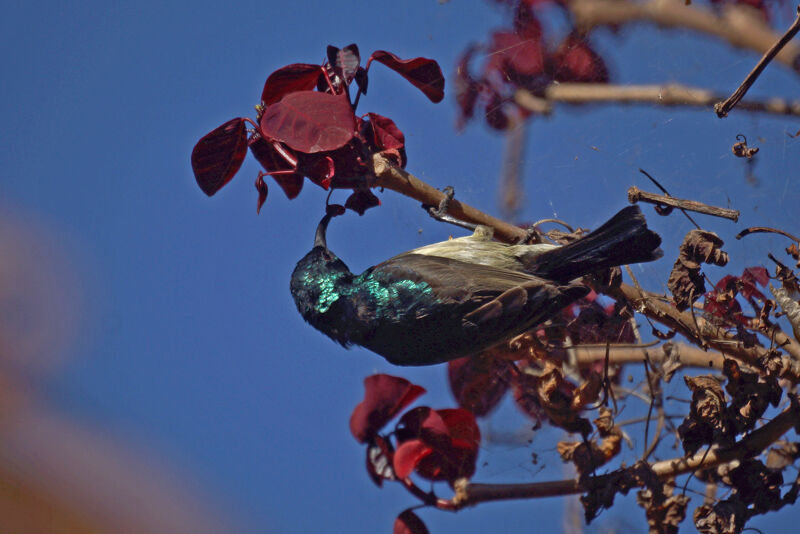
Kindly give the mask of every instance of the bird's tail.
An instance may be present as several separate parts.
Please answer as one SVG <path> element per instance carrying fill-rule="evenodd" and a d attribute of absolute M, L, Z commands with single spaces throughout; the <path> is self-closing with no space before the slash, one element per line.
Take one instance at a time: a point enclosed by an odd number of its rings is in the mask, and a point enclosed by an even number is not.
<path fill-rule="evenodd" d="M 532 274 L 559 282 L 564 283 L 590 273 L 617 266 L 656 260 L 662 256 L 663 252 L 659 247 L 661 240 L 660 236 L 647 228 L 646 221 L 638 206 L 629 206 L 620 211 L 598 229 L 573 242 L 537 255 L 526 265 L 526 270 Z"/>

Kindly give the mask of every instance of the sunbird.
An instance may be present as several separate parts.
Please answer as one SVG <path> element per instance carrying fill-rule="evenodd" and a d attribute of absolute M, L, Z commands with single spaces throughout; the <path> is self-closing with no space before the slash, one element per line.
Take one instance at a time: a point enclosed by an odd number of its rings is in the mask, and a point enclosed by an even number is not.
<path fill-rule="evenodd" d="M 620 211 L 598 229 L 566 245 L 526 244 L 511 245 L 493 241 L 491 228 L 478 226 L 473 235 L 432 244 L 397 255 L 356 275 L 327 246 L 326 233 L 332 214 L 326 214 L 318 225 L 312 250 L 298 262 L 291 278 L 290 289 L 299 313 L 312 326 L 343 346 L 360 345 L 382 356 L 393 364 L 405 366 L 431 365 L 482 352 L 541 324 L 590 291 L 580 277 L 616 266 L 655 260 L 662 256 L 660 236 L 647 228 L 644 216 L 637 206 L 629 206 Z"/>

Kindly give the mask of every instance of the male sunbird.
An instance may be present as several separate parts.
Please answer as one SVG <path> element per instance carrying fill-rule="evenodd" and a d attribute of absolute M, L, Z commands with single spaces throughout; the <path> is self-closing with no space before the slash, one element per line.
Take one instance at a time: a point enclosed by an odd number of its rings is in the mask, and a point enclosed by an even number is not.
<path fill-rule="evenodd" d="M 290 288 L 299 312 L 314 327 L 345 347 L 354 344 L 366 347 L 396 365 L 415 366 L 435 364 L 482 352 L 546 321 L 570 304 L 588 293 L 590 289 L 578 279 L 582 276 L 616 266 L 655 260 L 662 256 L 660 235 L 648 229 L 643 215 L 636 205 L 625 208 L 596 230 L 566 245 L 509 245 L 491 240 L 491 229 L 479 226 L 473 235 L 424 246 L 401 254 L 356 275 L 326 246 L 326 231 L 332 215 L 326 214 L 317 227 L 313 248 L 297 265 L 292 275 Z"/>

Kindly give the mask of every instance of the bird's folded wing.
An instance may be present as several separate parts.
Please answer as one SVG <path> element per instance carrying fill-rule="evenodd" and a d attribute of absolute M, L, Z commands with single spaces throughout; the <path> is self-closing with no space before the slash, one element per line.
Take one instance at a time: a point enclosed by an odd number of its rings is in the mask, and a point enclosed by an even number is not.
<path fill-rule="evenodd" d="M 515 288 L 525 287 L 522 291 L 526 294 L 533 290 L 551 287 L 557 292 L 557 287 L 543 279 L 520 272 L 494 267 L 464 262 L 448 258 L 408 253 L 393 258 L 374 267 L 372 272 L 381 272 L 398 279 L 407 279 L 428 284 L 437 298 L 454 303 L 473 303 L 476 308 Z"/>

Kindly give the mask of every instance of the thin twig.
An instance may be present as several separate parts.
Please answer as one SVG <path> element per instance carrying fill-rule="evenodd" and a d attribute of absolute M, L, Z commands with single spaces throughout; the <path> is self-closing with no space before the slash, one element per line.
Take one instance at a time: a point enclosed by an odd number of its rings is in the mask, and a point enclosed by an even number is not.
<path fill-rule="evenodd" d="M 791 26 L 763 56 L 741 84 L 725 101 L 715 104 L 714 109 L 718 117 L 723 118 L 733 109 L 746 93 L 773 58 L 777 55 L 800 30 L 800 6 L 798 6 L 797 15 Z"/>
<path fill-rule="evenodd" d="M 656 179 L 644 170 L 640 168 L 639 172 L 643 174 L 657 187 L 668 197 L 672 197 L 669 193 Z M 698 230 L 701 229 L 698 223 L 689 215 L 685 209 L 679 208 L 680 210 L 687 218 Z"/>
<path fill-rule="evenodd" d="M 737 240 L 742 238 L 750 234 L 757 233 L 774 233 L 782 235 L 800 244 L 800 239 L 793 235 L 783 230 L 773 228 L 769 227 L 751 227 L 745 229 L 738 233 L 735 237 Z"/>
<path fill-rule="evenodd" d="M 737 222 L 740 214 L 739 210 L 734 210 L 712 206 L 697 201 L 681 199 L 669 196 L 656 194 L 643 191 L 632 185 L 628 190 L 628 201 L 632 204 L 639 202 L 644 202 L 659 205 L 673 206 L 677 208 L 724 218 Z"/>

